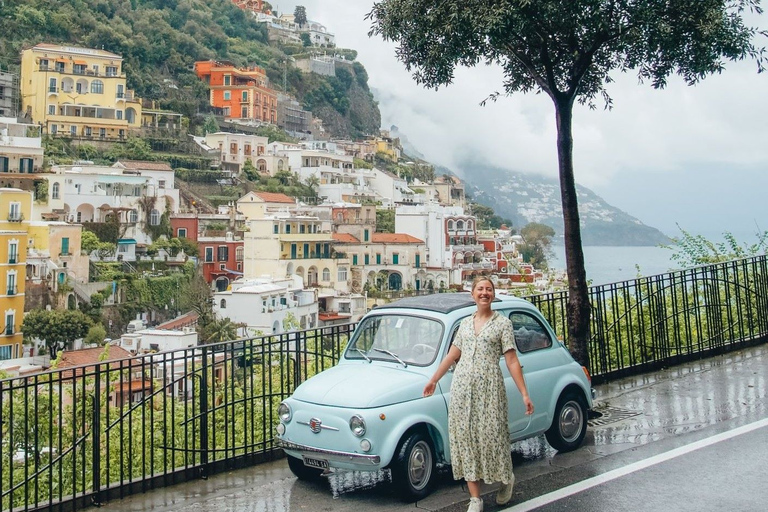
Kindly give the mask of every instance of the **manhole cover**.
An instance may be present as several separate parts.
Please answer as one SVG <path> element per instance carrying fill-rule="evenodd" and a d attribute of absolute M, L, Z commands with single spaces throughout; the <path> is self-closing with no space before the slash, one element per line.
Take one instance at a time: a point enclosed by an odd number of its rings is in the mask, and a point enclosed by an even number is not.
<path fill-rule="evenodd" d="M 599 413 L 593 418 L 588 421 L 589 426 L 595 427 L 617 422 L 641 414 L 641 412 L 610 406 L 600 406 L 593 409 L 593 413 Z"/>

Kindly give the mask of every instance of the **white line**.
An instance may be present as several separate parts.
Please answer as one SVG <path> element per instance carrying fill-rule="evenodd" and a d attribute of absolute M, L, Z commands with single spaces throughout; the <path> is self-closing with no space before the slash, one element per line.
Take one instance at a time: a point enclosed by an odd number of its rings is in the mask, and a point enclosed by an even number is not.
<path fill-rule="evenodd" d="M 697 450 L 740 435 L 768 426 L 768 418 L 761 420 L 710 437 L 628 465 L 582 481 L 514 506 L 504 509 L 499 512 L 527 512 L 604 483 Z"/>

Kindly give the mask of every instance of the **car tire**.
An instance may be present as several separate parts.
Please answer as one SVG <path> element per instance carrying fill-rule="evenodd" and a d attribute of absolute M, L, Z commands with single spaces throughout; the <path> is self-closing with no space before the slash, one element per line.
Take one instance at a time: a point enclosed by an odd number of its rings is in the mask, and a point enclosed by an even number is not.
<path fill-rule="evenodd" d="M 320 479 L 323 471 L 320 469 L 306 466 L 301 459 L 287 455 L 286 456 L 291 472 L 300 480 L 307 481 L 316 481 Z"/>
<path fill-rule="evenodd" d="M 392 472 L 392 480 L 404 501 L 411 502 L 422 499 L 431 493 L 436 477 L 436 461 L 434 448 L 431 438 L 420 430 L 408 434 L 400 444 L 390 468 Z"/>
<path fill-rule="evenodd" d="M 588 421 L 586 401 L 581 393 L 576 391 L 565 391 L 558 400 L 552 424 L 546 432 L 547 441 L 552 447 L 561 452 L 573 451 L 581 445 L 586 434 Z"/>

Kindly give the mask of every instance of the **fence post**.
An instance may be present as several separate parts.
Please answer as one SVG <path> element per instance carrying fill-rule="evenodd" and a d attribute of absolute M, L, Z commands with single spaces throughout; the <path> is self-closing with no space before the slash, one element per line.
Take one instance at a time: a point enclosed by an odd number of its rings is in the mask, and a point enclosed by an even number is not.
<path fill-rule="evenodd" d="M 207 479 L 208 473 L 207 469 L 208 461 L 208 399 L 207 395 L 209 386 L 208 379 L 209 364 L 208 363 L 208 346 L 202 347 L 203 361 L 203 369 L 200 381 L 200 463 L 201 461 L 200 474 L 201 478 Z"/>
<path fill-rule="evenodd" d="M 101 364 L 97 364 L 95 368 L 93 398 L 93 413 L 91 433 L 93 437 L 92 450 L 93 472 L 93 483 L 92 504 L 95 506 L 101 506 L 100 491 L 100 453 L 101 417 L 100 413 L 101 379 Z"/>
<path fill-rule="evenodd" d="M 294 386 L 294 390 L 301 384 L 302 380 L 301 367 L 302 369 L 301 357 L 300 331 L 296 331 L 292 334 L 294 334 L 294 380 L 293 384 Z"/>

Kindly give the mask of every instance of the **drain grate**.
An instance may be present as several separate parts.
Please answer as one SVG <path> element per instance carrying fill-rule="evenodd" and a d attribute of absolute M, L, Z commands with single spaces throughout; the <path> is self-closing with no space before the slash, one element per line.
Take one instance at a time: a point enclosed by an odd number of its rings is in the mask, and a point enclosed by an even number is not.
<path fill-rule="evenodd" d="M 641 412 L 610 406 L 599 406 L 594 408 L 588 423 L 590 427 L 602 426 L 608 424 L 617 422 L 628 418 L 636 416 L 641 414 Z"/>

